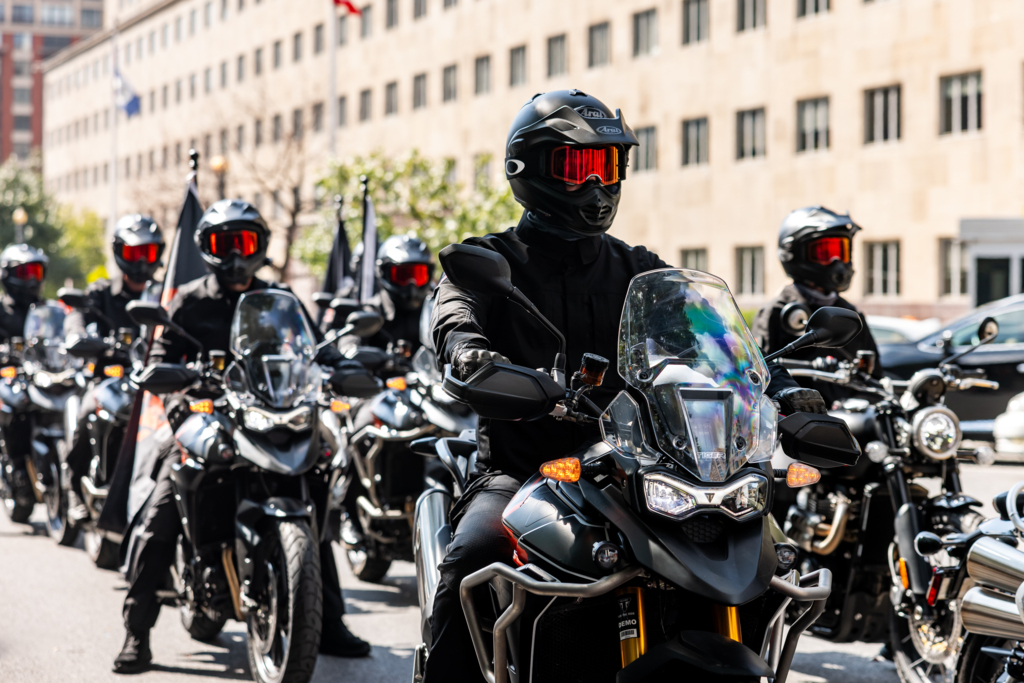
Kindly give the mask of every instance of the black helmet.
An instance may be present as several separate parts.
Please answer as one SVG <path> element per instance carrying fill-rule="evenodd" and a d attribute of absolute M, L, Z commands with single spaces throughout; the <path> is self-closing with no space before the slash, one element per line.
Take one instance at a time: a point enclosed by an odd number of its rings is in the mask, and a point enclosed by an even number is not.
<path fill-rule="evenodd" d="M 134 282 L 143 283 L 152 279 L 155 272 L 162 264 L 160 260 L 165 246 L 162 230 L 151 217 L 139 214 L 130 214 L 122 217 L 116 224 L 113 241 L 113 251 L 115 262 L 123 274 Z"/>
<path fill-rule="evenodd" d="M 779 232 L 778 255 L 785 271 L 795 282 L 816 286 L 827 293 L 842 292 L 849 288 L 854 271 L 852 264 L 852 238 L 861 228 L 853 222 L 849 215 L 841 215 L 821 206 L 800 208 L 790 213 L 783 222 Z"/>
<path fill-rule="evenodd" d="M 234 199 L 224 199 L 216 202 L 207 209 L 201 218 L 195 232 L 195 241 L 207 265 L 217 276 L 220 281 L 229 284 L 243 284 L 253 277 L 260 267 L 266 264 L 270 230 L 256 208 L 245 201 Z"/>
<path fill-rule="evenodd" d="M 393 235 L 384 241 L 378 249 L 376 264 L 376 274 L 382 288 L 388 291 L 399 307 L 409 309 L 420 306 L 429 292 L 434 266 L 432 256 L 425 243 L 411 235 Z"/>
<path fill-rule="evenodd" d="M 0 254 L 0 279 L 7 293 L 20 305 L 27 306 L 38 301 L 48 265 L 48 258 L 41 250 L 26 244 L 13 244 L 6 247 Z"/>
<path fill-rule="evenodd" d="M 629 148 L 639 144 L 636 136 L 624 121 L 619 110 L 613 112 L 597 99 L 578 90 L 562 90 L 534 96 L 519 112 L 511 125 L 506 148 L 505 171 L 515 198 L 543 224 L 562 234 L 580 237 L 601 235 L 612 226 L 620 196 L 621 180 L 625 177 Z"/>

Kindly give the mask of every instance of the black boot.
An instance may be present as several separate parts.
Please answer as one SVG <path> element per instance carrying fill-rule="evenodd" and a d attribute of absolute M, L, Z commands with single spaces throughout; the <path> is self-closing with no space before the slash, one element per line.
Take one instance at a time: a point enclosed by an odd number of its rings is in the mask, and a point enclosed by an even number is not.
<path fill-rule="evenodd" d="M 355 658 L 368 656 L 372 650 L 370 644 L 352 633 L 342 621 L 339 619 L 330 626 L 325 627 L 321 637 L 320 654 L 337 657 Z"/>
<path fill-rule="evenodd" d="M 139 673 L 149 668 L 152 658 L 149 642 L 149 631 L 134 633 L 128 629 L 124 644 L 121 651 L 115 659 L 113 669 L 114 673 L 125 674 Z"/>

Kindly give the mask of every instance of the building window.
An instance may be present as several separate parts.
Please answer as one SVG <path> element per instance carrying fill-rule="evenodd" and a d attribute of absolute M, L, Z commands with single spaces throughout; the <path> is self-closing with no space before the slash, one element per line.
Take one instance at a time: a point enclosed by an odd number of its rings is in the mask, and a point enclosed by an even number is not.
<path fill-rule="evenodd" d="M 391 82 L 385 85 L 385 115 L 394 115 L 398 113 L 398 86 L 397 82 Z"/>
<path fill-rule="evenodd" d="M 682 166 L 708 164 L 708 121 L 706 117 L 683 121 L 683 143 Z"/>
<path fill-rule="evenodd" d="M 318 133 L 323 130 L 324 106 L 322 102 L 314 104 L 312 108 L 312 125 L 313 131 Z"/>
<path fill-rule="evenodd" d="M 32 118 L 31 116 L 20 115 L 13 117 L 14 121 L 14 130 L 21 131 L 30 131 Z"/>
<path fill-rule="evenodd" d="M 180 105 L 182 98 L 183 88 L 183 84 L 181 79 L 177 79 L 175 85 L 175 103 Z"/>
<path fill-rule="evenodd" d="M 222 21 L 226 21 L 228 16 L 228 0 L 221 0 L 221 6 L 220 17 Z"/>
<path fill-rule="evenodd" d="M 30 24 L 34 23 L 34 5 L 22 5 L 16 4 L 12 7 L 11 18 L 11 22 L 18 24 Z"/>
<path fill-rule="evenodd" d="M 766 20 L 765 4 L 766 0 L 737 0 L 737 31 L 740 32 L 765 26 Z"/>
<path fill-rule="evenodd" d="M 980 71 L 956 76 L 941 78 L 941 112 L 940 133 L 944 134 L 980 130 L 982 126 L 982 76 Z"/>
<path fill-rule="evenodd" d="M 635 131 L 639 144 L 635 152 L 635 171 L 642 171 L 655 170 L 657 166 L 657 149 L 656 128 L 652 126 L 650 127 L 640 128 Z"/>
<path fill-rule="evenodd" d="M 272 121 L 272 141 L 276 143 L 282 139 L 283 135 L 283 122 L 281 114 L 274 114 Z"/>
<path fill-rule="evenodd" d="M 708 39 L 709 29 L 708 0 L 684 0 L 683 7 L 683 44 L 697 43 Z"/>
<path fill-rule="evenodd" d="M 257 48 L 254 53 L 254 75 L 260 75 L 262 72 L 262 66 L 263 48 Z"/>
<path fill-rule="evenodd" d="M 228 62 L 224 61 L 220 66 L 220 85 L 222 89 L 228 87 Z"/>
<path fill-rule="evenodd" d="M 443 102 L 453 101 L 457 99 L 457 65 L 451 65 L 443 68 Z"/>
<path fill-rule="evenodd" d="M 280 68 L 282 64 L 282 60 L 283 46 L 282 41 L 275 41 L 273 45 L 273 68 L 276 69 Z"/>
<path fill-rule="evenodd" d="M 244 125 L 239 124 L 236 129 L 236 151 L 241 152 L 244 147 Z"/>
<path fill-rule="evenodd" d="M 827 13 L 830 9 L 830 0 L 797 0 L 797 16 L 802 17 L 810 15 Z"/>
<path fill-rule="evenodd" d="M 737 159 L 757 157 L 762 157 L 766 155 L 765 140 L 765 112 L 763 108 L 737 112 Z"/>
<path fill-rule="evenodd" d="M 548 38 L 547 69 L 548 77 L 552 77 L 562 75 L 567 72 L 566 39 L 565 34 Z"/>
<path fill-rule="evenodd" d="M 418 19 L 426 15 L 427 7 L 427 0 L 414 0 L 413 5 L 413 18 Z"/>
<path fill-rule="evenodd" d="M 829 105 L 828 98 L 817 98 L 798 102 L 797 107 L 797 152 L 827 149 L 829 145 Z"/>
<path fill-rule="evenodd" d="M 31 62 L 24 60 L 14 60 L 14 76 L 31 76 Z"/>
<path fill-rule="evenodd" d="M 372 34 L 372 6 L 366 5 L 361 9 L 360 32 L 361 38 L 365 39 L 370 37 Z"/>
<path fill-rule="evenodd" d="M 314 26 L 314 54 L 319 54 L 323 52 L 324 48 L 324 26 L 322 23 Z"/>
<path fill-rule="evenodd" d="M 240 54 L 237 58 L 237 80 L 240 84 L 244 79 L 245 67 L 245 56 Z"/>
<path fill-rule="evenodd" d="M 301 59 L 302 55 L 302 33 L 300 32 L 293 35 L 293 61 L 298 63 Z"/>
<path fill-rule="evenodd" d="M 867 272 L 865 293 L 869 295 L 882 296 L 897 296 L 900 292 L 900 245 L 898 241 L 887 241 L 883 242 L 866 242 L 865 247 L 867 259 Z"/>
<path fill-rule="evenodd" d="M 656 8 L 633 14 L 633 57 L 648 55 L 655 53 L 658 47 L 657 14 Z"/>
<path fill-rule="evenodd" d="M 190 98 L 193 99 L 196 97 L 197 91 L 197 74 L 191 74 L 189 82 L 190 84 Z"/>
<path fill-rule="evenodd" d="M 197 29 L 198 23 L 198 12 L 196 9 L 192 9 L 189 14 L 189 35 L 195 35 Z"/>
<path fill-rule="evenodd" d="M 474 93 L 477 95 L 487 94 L 490 90 L 490 60 L 489 56 L 482 56 L 475 59 L 474 74 Z"/>
<path fill-rule="evenodd" d="M 736 249 L 737 295 L 762 295 L 764 291 L 764 247 L 756 247 L 741 247 Z"/>
<path fill-rule="evenodd" d="M 303 139 L 304 129 L 303 110 L 300 108 L 293 109 L 293 122 L 292 139 L 299 140 Z"/>
<path fill-rule="evenodd" d="M 900 124 L 900 86 L 873 89 L 865 91 L 865 143 L 878 142 L 896 140 L 901 137 Z"/>
<path fill-rule="evenodd" d="M 13 102 L 18 103 L 31 104 L 32 101 L 30 88 L 13 88 Z"/>
<path fill-rule="evenodd" d="M 102 25 L 102 10 L 96 9 L 81 9 L 81 28 L 100 28 Z"/>
<path fill-rule="evenodd" d="M 510 86 L 514 87 L 525 84 L 527 80 L 526 46 L 520 46 L 510 50 Z"/>
<path fill-rule="evenodd" d="M 968 294 L 967 283 L 966 252 L 960 240 L 945 238 L 939 240 L 941 277 L 940 286 L 940 296 L 961 296 Z"/>
<path fill-rule="evenodd" d="M 370 120 L 372 111 L 372 93 L 370 89 L 367 89 L 360 92 L 359 118 L 360 122 L 364 122 Z"/>
<path fill-rule="evenodd" d="M 205 92 L 210 93 L 212 90 L 212 81 L 213 83 L 212 68 L 206 68 L 204 72 L 204 86 Z"/>
<path fill-rule="evenodd" d="M 592 68 L 610 64 L 610 31 L 608 22 L 604 22 L 596 25 L 590 26 L 588 30 L 588 67 Z"/>
<path fill-rule="evenodd" d="M 228 151 L 229 143 L 229 134 L 227 129 L 222 129 L 219 134 L 219 139 L 220 145 L 219 147 L 221 155 L 226 155 Z"/>
<path fill-rule="evenodd" d="M 702 271 L 707 272 L 707 252 L 706 248 L 692 248 L 681 250 L 681 260 L 682 268 Z"/>
<path fill-rule="evenodd" d="M 387 0 L 386 5 L 386 28 L 390 29 L 394 27 L 398 24 L 398 0 Z"/>
<path fill-rule="evenodd" d="M 413 86 L 413 109 L 418 109 L 426 107 L 427 103 L 427 74 L 414 75 Z"/>
<path fill-rule="evenodd" d="M 347 96 L 340 96 L 338 99 L 338 114 L 337 127 L 343 127 L 347 126 Z"/>
<path fill-rule="evenodd" d="M 348 23 L 347 19 L 347 15 L 341 15 L 338 19 L 338 45 L 343 46 L 347 44 Z"/>
<path fill-rule="evenodd" d="M 205 27 L 209 28 L 212 23 L 212 10 L 213 12 L 212 2 L 207 2 L 204 6 L 204 23 Z"/>
<path fill-rule="evenodd" d="M 169 86 L 165 84 L 162 86 L 161 95 L 161 105 L 164 110 L 168 107 L 169 97 Z"/>
<path fill-rule="evenodd" d="M 262 123 L 262 119 L 254 119 L 254 136 L 253 141 L 254 147 L 259 147 L 263 144 Z"/>
<path fill-rule="evenodd" d="M 445 9 L 448 9 L 457 5 L 457 0 L 444 0 L 444 1 L 443 5 Z"/>

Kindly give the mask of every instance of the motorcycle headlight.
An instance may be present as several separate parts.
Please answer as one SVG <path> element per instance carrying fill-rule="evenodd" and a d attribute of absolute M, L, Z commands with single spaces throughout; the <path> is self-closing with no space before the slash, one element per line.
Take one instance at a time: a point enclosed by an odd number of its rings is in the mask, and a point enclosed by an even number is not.
<path fill-rule="evenodd" d="M 301 431 L 311 426 L 313 414 L 312 409 L 308 404 L 286 412 L 271 412 L 255 407 L 246 408 L 243 414 L 243 423 L 246 428 L 258 432 L 266 432 L 276 427 L 285 427 L 297 431 Z"/>
<path fill-rule="evenodd" d="M 245 410 L 243 417 L 244 426 L 248 429 L 259 432 L 267 432 L 275 426 L 274 422 L 268 414 L 256 409 L 250 408 Z"/>
<path fill-rule="evenodd" d="M 962 439 L 962 435 L 957 416 L 948 407 L 937 405 L 920 410 L 914 417 L 912 430 L 914 446 L 924 454 L 934 459 L 945 460 L 955 455 Z"/>
<path fill-rule="evenodd" d="M 761 515 L 767 509 L 768 481 L 764 476 L 752 473 L 720 487 L 706 487 L 698 486 L 662 472 L 649 472 L 644 475 L 644 488 L 647 507 L 653 512 L 680 520 L 699 512 L 719 511 L 739 520 Z"/>

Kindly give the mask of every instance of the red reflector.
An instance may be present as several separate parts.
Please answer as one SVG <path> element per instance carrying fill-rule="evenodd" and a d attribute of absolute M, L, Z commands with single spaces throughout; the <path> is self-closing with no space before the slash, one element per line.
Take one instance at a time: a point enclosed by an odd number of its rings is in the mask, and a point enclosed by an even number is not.
<path fill-rule="evenodd" d="M 823 237 L 809 243 L 807 257 L 809 261 L 822 265 L 828 265 L 836 260 L 846 263 L 850 263 L 850 239 L 846 237 Z"/>
<path fill-rule="evenodd" d="M 936 604 L 943 579 L 943 575 L 934 570 L 926 597 L 927 602 L 930 606 L 934 606 Z"/>
<path fill-rule="evenodd" d="M 157 261 L 159 248 L 157 244 L 145 244 L 147 245 L 133 246 L 123 245 L 122 250 L 122 257 L 125 261 L 132 262 L 137 262 L 142 261 L 148 263 L 153 263 Z"/>
<path fill-rule="evenodd" d="M 609 185 L 619 181 L 618 166 L 618 149 L 613 146 L 594 148 L 587 148 L 563 146 L 552 150 L 550 157 L 550 175 L 555 179 L 574 185 L 584 184 L 592 177 L 597 177 L 602 184 Z"/>

